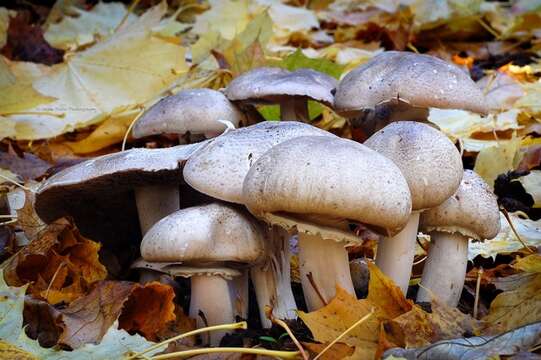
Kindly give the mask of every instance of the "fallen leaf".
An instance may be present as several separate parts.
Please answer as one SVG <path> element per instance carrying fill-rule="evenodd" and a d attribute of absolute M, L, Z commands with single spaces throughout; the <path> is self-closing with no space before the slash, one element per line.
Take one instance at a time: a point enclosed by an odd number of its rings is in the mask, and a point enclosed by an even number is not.
<path fill-rule="evenodd" d="M 12 172 L 20 176 L 24 180 L 29 180 L 36 179 L 44 175 L 51 166 L 52 165 L 31 153 L 24 153 L 20 156 L 13 154 L 4 152 L 0 152 L 0 168 L 8 169 Z"/>
<path fill-rule="evenodd" d="M 413 305 L 412 301 L 406 299 L 400 288 L 395 285 L 390 278 L 383 274 L 379 268 L 373 262 L 368 262 L 368 266 L 370 274 L 368 289 L 368 295 L 367 300 L 374 304 L 384 313 L 386 318 L 394 318 L 411 310 Z"/>
<path fill-rule="evenodd" d="M 175 307 L 173 300 L 175 296 L 173 287 L 156 282 L 146 283 L 143 287 L 135 288 L 125 306 L 122 314 L 119 319 L 120 327 L 131 333 L 138 332 L 150 340 L 158 340 L 157 334 L 165 329 L 167 325 L 176 320 Z"/>
<path fill-rule="evenodd" d="M 223 39 L 232 40 L 238 34 L 245 30 L 251 18 L 249 7 L 250 4 L 248 0 L 225 1 L 215 0 L 209 0 L 210 9 L 200 15 L 196 16 L 196 21 L 192 31 L 196 34 L 202 35 L 210 31 L 215 31 L 219 33 Z"/>
<path fill-rule="evenodd" d="M 514 105 L 517 108 L 523 109 L 532 113 L 541 113 L 541 80 L 536 81 L 538 82 L 532 83 L 528 83 L 522 84 L 522 88 L 526 95 L 520 98 Z"/>
<path fill-rule="evenodd" d="M 3 48 L 6 43 L 7 39 L 7 32 L 9 25 L 10 17 L 10 10 L 7 9 L 3 7 L 0 7 L 0 49 Z M 15 15 L 14 14 L 14 12 L 12 10 L 11 14 Z"/>
<path fill-rule="evenodd" d="M 519 259 L 511 266 L 514 268 L 521 271 L 531 273 L 541 273 L 541 254 L 533 254 Z"/>
<path fill-rule="evenodd" d="M 116 281 L 100 281 L 89 294 L 72 302 L 67 308 L 61 311 L 62 315 L 63 331 L 59 339 L 59 343 L 67 345 L 74 349 L 78 348 L 88 343 L 98 343 L 120 315 L 123 307 L 129 296 L 136 287 L 135 283 Z"/>
<path fill-rule="evenodd" d="M 46 347 L 51 347 L 56 345 L 63 329 L 62 330 L 61 314 L 58 310 L 45 301 L 34 299 L 28 296 L 24 300 L 24 320 L 25 332 L 29 337 L 38 341 L 41 346 Z"/>
<path fill-rule="evenodd" d="M 14 191 L 23 199 L 23 207 L 11 209 L 16 211 L 17 217 L 17 224 L 20 229 L 22 229 L 29 242 L 32 242 L 43 234 L 47 226 L 39 217 L 36 213 L 34 209 L 35 194 L 30 191 L 19 189 Z"/>
<path fill-rule="evenodd" d="M 343 343 L 337 342 L 323 354 L 320 358 L 322 360 L 339 360 L 344 359 L 348 357 L 354 353 L 355 350 L 356 349 Z M 304 348 L 305 348 L 315 355 L 319 354 L 322 350 L 328 346 L 328 344 L 320 344 L 303 342 L 302 344 Z"/>
<path fill-rule="evenodd" d="M 531 195 L 534 201 L 534 207 L 541 207 L 541 170 L 532 170 L 528 175 L 518 178 L 527 193 Z"/>
<path fill-rule="evenodd" d="M 517 160 L 517 154 L 521 143 L 521 139 L 517 137 L 510 140 L 500 140 L 497 145 L 486 148 L 480 151 L 475 162 L 474 171 L 482 177 L 490 187 L 494 187 L 494 181 L 498 175 L 513 169 Z"/>
<path fill-rule="evenodd" d="M 65 9 L 65 13 L 69 13 L 70 15 L 65 15 L 60 22 L 50 24 L 47 29 L 44 35 L 46 40 L 55 47 L 67 50 L 72 50 L 83 45 L 93 43 L 97 37 L 105 37 L 111 34 L 115 28 L 119 25 L 122 19 L 126 16 L 125 24 L 131 23 L 137 18 L 133 13 L 128 14 L 124 4 L 117 2 L 107 3 L 99 2 L 89 12 L 74 6 Z"/>

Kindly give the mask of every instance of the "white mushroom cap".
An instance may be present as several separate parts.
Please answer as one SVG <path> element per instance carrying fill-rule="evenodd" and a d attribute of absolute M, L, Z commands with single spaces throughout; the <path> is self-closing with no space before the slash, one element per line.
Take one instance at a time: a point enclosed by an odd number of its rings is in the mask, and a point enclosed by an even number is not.
<path fill-rule="evenodd" d="M 260 67 L 245 73 L 234 79 L 228 86 L 225 91 L 225 95 L 232 101 L 247 101 L 260 102 L 279 103 L 281 98 L 291 96 L 300 96 L 309 98 L 323 103 L 328 106 L 333 107 L 334 98 L 332 91 L 336 88 L 337 84 L 336 79 L 317 71 L 310 69 L 301 69 L 291 72 L 282 68 L 264 67 Z"/>
<path fill-rule="evenodd" d="M 411 210 L 411 198 L 407 183 L 397 166 L 390 160 L 370 149 L 353 141 L 335 137 L 303 136 L 284 142 L 270 149 L 252 166 L 245 179 L 243 189 L 244 198 L 247 206 L 252 213 L 263 218 L 268 214 L 281 213 L 314 223 L 334 227 L 344 220 L 357 221 L 376 228 L 382 233 L 391 234 L 397 233 L 407 223 Z"/>
<path fill-rule="evenodd" d="M 363 144 L 390 159 L 399 167 L 407 181 L 411 192 L 413 210 L 421 210 L 437 206 L 450 197 L 458 189 L 463 173 L 463 166 L 460 154 L 452 142 L 441 132 L 428 125 L 410 121 L 398 121 L 390 124 L 370 137 L 370 138 Z"/>
<path fill-rule="evenodd" d="M 399 99 L 415 107 L 431 107 L 447 109 L 461 109 L 481 113 L 488 113 L 488 108 L 482 92 L 468 75 L 458 67 L 435 57 L 407 52 L 389 51 L 377 56 L 348 73 L 340 82 L 337 88 L 335 96 L 335 108 L 337 112 L 347 115 L 366 109 L 374 109 L 377 105 Z"/>
<path fill-rule="evenodd" d="M 252 264 L 261 261 L 264 256 L 265 249 L 261 231 L 253 218 L 248 214 L 231 206 L 219 203 L 213 203 L 208 205 L 193 207 L 180 210 L 162 219 L 151 228 L 144 237 L 141 246 L 141 254 L 146 261 L 157 262 L 181 262 L 189 266 L 204 267 L 199 265 L 207 263 L 213 268 L 220 267 L 228 263 Z"/>
<path fill-rule="evenodd" d="M 421 214 L 420 223 L 420 228 L 424 231 L 428 232 L 433 231 L 457 232 L 475 239 L 492 239 L 498 234 L 500 227 L 500 218 L 498 204 L 495 196 L 482 178 L 477 174 L 470 170 L 465 170 L 461 184 L 455 194 L 439 206 L 428 210 Z"/>
<path fill-rule="evenodd" d="M 242 192 L 242 185 L 245 177 L 253 163 L 270 148 L 282 142 L 298 136 L 324 136 L 335 137 L 333 134 L 307 124 L 296 122 L 275 122 L 267 121 L 251 126 L 232 131 L 213 140 L 208 146 L 194 154 L 186 164 L 183 172 L 185 181 L 194 188 L 201 192 L 216 198 L 230 202 L 243 203 Z"/>
<path fill-rule="evenodd" d="M 133 128 L 132 135 L 137 138 L 164 133 L 181 134 L 189 132 L 193 134 L 218 133 L 223 132 L 227 126 L 218 120 L 230 122 L 237 128 L 243 117 L 242 113 L 220 92 L 210 89 L 196 89 L 184 90 L 173 96 L 169 96 L 162 99 L 150 108 L 138 119 Z"/>

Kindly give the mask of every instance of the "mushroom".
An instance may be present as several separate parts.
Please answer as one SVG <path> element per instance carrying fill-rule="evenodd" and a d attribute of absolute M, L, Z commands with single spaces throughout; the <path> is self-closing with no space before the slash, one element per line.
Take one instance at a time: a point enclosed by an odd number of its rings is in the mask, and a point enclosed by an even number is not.
<path fill-rule="evenodd" d="M 221 92 L 210 89 L 203 88 L 183 90 L 172 96 L 165 97 L 151 107 L 138 119 L 133 128 L 132 134 L 136 138 L 159 134 L 178 134 L 181 141 L 185 141 L 181 137 L 187 133 L 193 135 L 203 135 L 207 138 L 216 137 L 229 127 L 236 128 L 243 119 L 243 115 Z"/>
<path fill-rule="evenodd" d="M 392 235 L 400 231 L 407 222 L 411 209 L 411 198 L 407 183 L 397 166 L 390 160 L 361 144 L 341 138 L 320 136 L 303 136 L 286 141 L 273 147 L 260 157 L 249 170 L 243 184 L 243 197 L 250 212 L 270 224 L 277 225 L 289 230 L 296 230 L 299 237 L 299 258 L 301 281 L 307 306 L 310 311 L 320 308 L 334 297 L 337 284 L 354 295 L 346 246 L 362 241 L 350 229 L 349 225 L 358 222 L 380 233 Z"/>
<path fill-rule="evenodd" d="M 225 90 L 225 94 L 229 100 L 251 104 L 280 104 L 281 120 L 292 120 L 309 122 L 308 108 L 307 103 L 308 99 L 320 102 L 327 106 L 332 107 L 334 102 L 334 97 L 332 93 L 336 87 L 337 83 L 336 79 L 317 71 L 310 69 L 300 69 L 292 72 L 281 68 L 273 67 L 260 67 L 245 73 L 234 79 Z"/>
<path fill-rule="evenodd" d="M 426 121 L 429 107 L 445 109 L 461 109 L 483 114 L 489 111 L 482 92 L 468 74 L 458 67 L 433 56 L 406 52 L 388 51 L 380 54 L 348 73 L 340 82 L 337 87 L 335 97 L 335 111 L 362 124 L 363 128 L 370 135 L 394 120 L 407 120 Z"/>
<path fill-rule="evenodd" d="M 405 228 L 395 236 L 382 239 L 378 244 L 376 259 L 376 265 L 400 287 L 404 294 L 407 292 L 411 271 L 413 265 L 420 214 L 423 210 L 440 205 L 455 192 L 459 185 L 464 171 L 460 154 L 452 142 L 442 133 L 428 125 L 410 121 L 401 121 L 390 124 L 370 137 L 364 144 L 377 152 L 390 159 L 399 167 L 407 182 L 411 193 L 412 201 L 412 213 Z"/>
<path fill-rule="evenodd" d="M 232 206 L 221 203 L 212 203 L 207 205 L 188 208 L 179 210 L 157 222 L 146 234 L 141 244 L 141 254 L 145 260 L 153 263 L 160 262 L 182 262 L 182 266 L 175 267 L 175 275 L 189 277 L 191 281 L 191 294 L 189 315 L 197 320 L 198 327 L 202 327 L 234 322 L 236 310 L 235 299 L 239 294 L 232 294 L 232 290 L 240 288 L 230 281 L 243 274 L 238 267 L 249 266 L 262 260 L 264 253 L 264 245 L 259 226 L 247 213 Z M 214 332 L 210 334 L 210 344 L 218 345 L 224 333 Z"/>
<path fill-rule="evenodd" d="M 106 155 L 77 164 L 54 175 L 44 182 L 37 191 L 35 207 L 40 218 L 48 223 L 67 215 L 73 216 L 83 235 L 96 239 L 113 243 L 139 236 L 132 226 L 133 219 L 139 217 L 139 225 L 143 235 L 157 220 L 179 209 L 179 184 L 183 183 L 182 166 L 189 157 L 206 143 L 191 144 L 162 149 L 135 149 Z M 132 190 L 135 194 L 136 207 L 133 201 Z"/>
<path fill-rule="evenodd" d="M 242 187 L 244 179 L 250 168 L 262 154 L 277 144 L 295 137 L 306 135 L 336 137 L 330 133 L 306 124 L 295 122 L 263 122 L 258 124 L 232 131 L 214 140 L 206 147 L 194 154 L 184 167 L 184 178 L 186 182 L 199 191 L 215 198 L 235 203 L 243 204 Z M 270 327 L 271 323 L 266 317 L 265 306 L 271 306 L 275 317 L 282 319 L 296 319 L 296 306 L 290 283 L 290 267 L 289 236 L 278 228 L 267 228 L 265 238 L 269 252 L 265 263 L 251 268 L 251 275 L 257 297 L 261 321 L 264 327 Z"/>
<path fill-rule="evenodd" d="M 479 175 L 470 170 L 465 170 L 460 186 L 454 195 L 437 207 L 428 210 L 423 213 L 420 220 L 421 231 L 429 232 L 431 239 L 431 244 L 422 275 L 421 286 L 417 295 L 417 302 L 431 301 L 432 295 L 453 308 L 458 304 L 464 283 L 467 266 L 469 239 L 481 240 L 494 238 L 498 234 L 500 227 L 500 216 L 496 198 L 489 187 Z"/>

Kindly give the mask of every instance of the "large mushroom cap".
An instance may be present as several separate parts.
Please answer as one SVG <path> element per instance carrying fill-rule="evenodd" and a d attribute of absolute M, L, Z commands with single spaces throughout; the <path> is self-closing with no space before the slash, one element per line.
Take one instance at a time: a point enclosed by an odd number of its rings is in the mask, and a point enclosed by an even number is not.
<path fill-rule="evenodd" d="M 169 96 L 162 99 L 157 103 L 148 109 L 137 121 L 133 128 L 132 135 L 137 138 L 164 133 L 183 134 L 189 132 L 193 134 L 211 134 L 220 133 L 225 130 L 226 125 L 218 120 L 231 122 L 236 128 L 243 117 L 241 113 L 221 92 L 205 88 L 197 89 L 184 90 L 173 96 Z"/>
<path fill-rule="evenodd" d="M 250 211 L 260 217 L 269 218 L 269 214 L 283 213 L 310 221 L 318 222 L 317 217 L 338 221 L 344 219 L 370 225 L 387 234 L 395 234 L 407 223 L 411 208 L 411 198 L 407 183 L 397 166 L 390 160 L 370 149 L 356 142 L 335 137 L 305 136 L 286 141 L 270 149 L 252 166 L 245 179 L 243 190 L 245 202 Z"/>
<path fill-rule="evenodd" d="M 407 181 L 411 192 L 413 210 L 420 210 L 433 207 L 442 203 L 454 193 L 459 186 L 463 173 L 463 167 L 460 154 L 452 142 L 442 133 L 428 125 L 410 121 L 398 121 L 390 124 L 370 137 L 370 138 L 363 144 L 392 160 L 400 169 Z"/>
<path fill-rule="evenodd" d="M 260 67 L 245 73 L 234 79 L 228 86 L 225 91 L 225 95 L 232 101 L 244 101 L 261 102 L 278 103 L 282 97 L 295 96 L 306 97 L 323 103 L 328 106 L 332 107 L 334 102 L 334 97 L 332 91 L 336 88 L 337 80 L 327 75 L 311 69 L 302 69 L 291 72 L 282 68 Z"/>
<path fill-rule="evenodd" d="M 187 162 L 184 168 L 184 179 L 191 186 L 201 192 L 216 198 L 230 202 L 243 203 L 242 192 L 242 185 L 245 177 L 253 163 L 270 148 L 282 142 L 298 136 L 326 136 L 335 137 L 330 133 L 313 126 L 297 122 L 273 122 L 269 121 L 232 131 L 213 140 L 209 145 L 192 156 Z"/>
<path fill-rule="evenodd" d="M 244 264 L 255 263 L 263 259 L 265 249 L 260 229 L 254 219 L 248 214 L 231 206 L 219 203 L 214 203 L 207 205 L 188 208 L 180 210 L 162 219 L 151 228 L 145 236 L 141 244 L 141 254 L 146 261 L 160 262 L 177 261 L 187 265 L 197 266 L 201 264 L 239 263 Z"/>
<path fill-rule="evenodd" d="M 488 113 L 488 108 L 482 92 L 465 72 L 456 66 L 432 56 L 406 52 L 388 51 L 379 55 L 348 73 L 339 83 L 335 95 L 335 110 L 346 115 L 355 113 L 364 109 L 374 109 L 377 105 L 398 100 L 405 102 L 412 106 L 426 108 L 431 107 L 447 109 L 461 109 L 481 113 Z"/>
<path fill-rule="evenodd" d="M 451 232 L 457 232 L 475 239 L 492 239 L 498 234 L 500 227 L 500 219 L 499 210 L 495 195 L 492 192 L 489 187 L 479 175 L 470 170 L 465 170 L 460 186 L 454 195 L 439 206 L 428 210 L 421 214 L 420 223 L 420 228 L 424 231 L 428 232 L 433 230 Z"/>
<path fill-rule="evenodd" d="M 96 239 L 110 238 L 114 241 L 121 229 L 130 228 L 133 221 L 137 219 L 136 208 L 131 190 L 137 186 L 176 184 L 182 183 L 182 167 L 186 160 L 198 149 L 205 146 L 207 142 L 185 145 L 161 149 L 132 149 L 95 158 L 70 167 L 54 175 L 44 182 L 37 191 L 35 205 L 36 213 L 46 222 L 51 222 L 63 216 L 72 215 L 84 235 Z"/>

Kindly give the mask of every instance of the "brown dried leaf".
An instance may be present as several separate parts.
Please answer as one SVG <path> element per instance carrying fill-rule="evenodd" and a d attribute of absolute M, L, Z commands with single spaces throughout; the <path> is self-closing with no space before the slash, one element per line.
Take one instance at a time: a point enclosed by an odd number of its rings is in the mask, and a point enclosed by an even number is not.
<path fill-rule="evenodd" d="M 24 180 L 31 180 L 39 178 L 43 176 L 52 165 L 31 153 L 24 153 L 20 156 L 4 152 L 0 152 L 0 168 L 8 169 L 19 176 Z"/>
<path fill-rule="evenodd" d="M 158 333 L 165 330 L 167 325 L 176 320 L 174 299 L 175 295 L 172 287 L 158 282 L 151 282 L 135 289 L 127 302 L 119 319 L 119 327 L 129 332 L 139 332 L 148 339 L 154 341 L 158 339 Z"/>
<path fill-rule="evenodd" d="M 319 358 L 322 360 L 337 360 L 344 359 L 353 354 L 356 348 L 350 346 L 343 343 L 336 343 L 329 349 Z M 309 350 L 312 354 L 316 355 L 320 353 L 328 344 L 323 344 L 309 343 L 303 342 L 303 347 Z"/>

